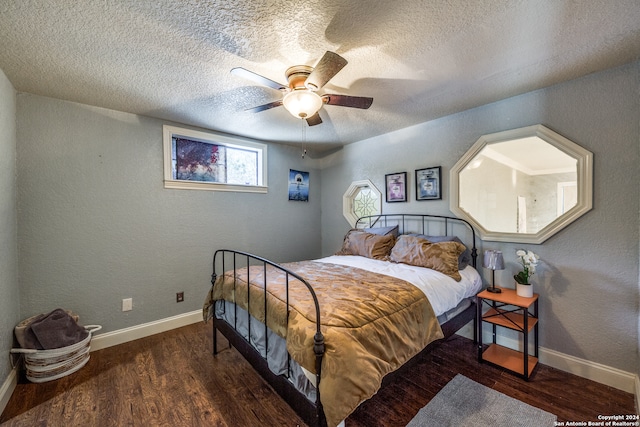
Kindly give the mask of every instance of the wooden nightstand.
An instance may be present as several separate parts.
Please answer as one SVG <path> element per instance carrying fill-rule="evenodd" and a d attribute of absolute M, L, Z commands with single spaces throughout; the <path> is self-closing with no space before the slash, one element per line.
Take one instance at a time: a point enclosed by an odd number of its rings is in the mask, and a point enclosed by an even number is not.
<path fill-rule="evenodd" d="M 534 294 L 531 298 L 519 297 L 515 290 L 502 288 L 502 293 L 491 293 L 485 290 L 477 294 L 478 350 L 478 358 L 480 362 L 486 361 L 510 370 L 528 381 L 538 361 L 539 354 L 538 339 L 538 294 Z M 517 331 L 523 334 L 523 351 L 518 351 L 496 344 L 496 330 L 498 326 Z M 487 349 L 483 351 L 482 333 L 484 322 L 492 325 L 492 342 Z M 534 337 L 534 355 L 529 355 L 529 335 L 533 331 Z M 482 313 L 485 303 L 489 308 L 486 313 Z M 533 306 L 533 312 L 530 311 Z"/>

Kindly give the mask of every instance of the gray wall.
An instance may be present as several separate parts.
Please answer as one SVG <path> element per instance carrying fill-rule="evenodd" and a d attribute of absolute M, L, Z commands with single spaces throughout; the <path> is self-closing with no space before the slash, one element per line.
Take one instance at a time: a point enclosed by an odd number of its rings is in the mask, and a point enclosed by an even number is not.
<path fill-rule="evenodd" d="M 19 94 L 17 100 L 18 207 L 20 215 L 18 227 L 21 314 L 23 318 L 62 307 L 77 311 L 83 324 L 101 324 L 103 333 L 200 309 L 210 285 L 211 260 L 214 249 L 227 248 L 246 250 L 279 261 L 318 257 L 320 250 L 320 174 L 311 161 L 302 160 L 298 150 L 270 144 L 268 151 L 269 193 L 261 194 L 163 189 L 162 121 L 28 94 Z M 310 202 L 288 202 L 287 185 L 290 168 L 311 172 Z M 121 300 L 133 297 L 133 311 L 121 312 Z M 175 293 L 185 291 L 185 303 L 175 303 Z"/>
<path fill-rule="evenodd" d="M 0 388 L 10 372 L 9 350 L 13 345 L 13 328 L 19 321 L 19 303 L 17 242 L 16 173 L 16 91 L 0 69 L 0 237 L 0 383 Z"/>
<path fill-rule="evenodd" d="M 0 74 L 0 146 L 7 155 L 0 156 L 0 292 L 0 353 L 7 355 L 14 325 L 22 318 L 61 306 L 78 311 L 82 322 L 102 324 L 105 332 L 197 310 L 209 286 L 211 251 L 222 246 L 249 250 L 279 261 L 313 258 L 335 252 L 349 226 L 342 214 L 342 195 L 352 181 L 368 178 L 382 191 L 385 173 L 407 171 L 410 178 L 409 203 L 384 204 L 384 213 L 405 211 L 449 214 L 449 169 L 482 134 L 542 123 L 595 153 L 594 210 L 543 244 L 527 246 L 541 255 L 543 263 L 533 286 L 541 295 L 541 344 L 545 347 L 627 371 L 638 372 L 639 213 L 638 168 L 640 130 L 638 96 L 640 64 L 636 63 L 433 121 L 351 145 L 319 161 L 301 160 L 298 150 L 270 144 L 268 195 L 162 189 L 162 121 L 28 94 L 17 96 L 9 82 Z M 442 165 L 444 200 L 415 202 L 412 176 L 414 169 Z M 289 167 L 311 172 L 310 203 L 288 202 L 286 184 Z M 496 275 L 498 284 L 510 287 L 516 268 L 514 250 L 522 245 L 483 242 L 483 247 L 501 249 L 507 254 L 507 270 Z M 125 297 L 134 297 L 134 311 L 122 313 L 120 304 Z M 0 362 L 0 384 L 7 378 L 8 362 Z M 175 304 L 176 291 L 185 291 L 186 302 Z"/>
<path fill-rule="evenodd" d="M 497 285 L 514 287 L 513 275 L 518 269 L 514 251 L 523 246 L 539 254 L 543 261 L 539 273 L 533 277 L 534 291 L 540 293 L 541 324 L 540 329 L 541 346 L 630 372 L 638 372 L 638 246 L 640 105 L 638 99 L 640 62 L 515 97 L 368 140 L 360 141 L 323 160 L 322 208 L 323 255 L 330 254 L 337 249 L 349 225 L 342 215 L 342 195 L 352 181 L 368 178 L 383 192 L 385 173 L 406 171 L 411 178 L 415 169 L 442 165 L 444 177 L 442 201 L 415 201 L 412 178 L 408 203 L 383 204 L 383 213 L 404 212 L 449 214 L 449 169 L 481 135 L 536 124 L 543 124 L 594 153 L 594 209 L 542 245 L 522 245 L 482 242 L 485 249 L 502 249 L 506 256 L 507 269 L 496 274 Z"/>

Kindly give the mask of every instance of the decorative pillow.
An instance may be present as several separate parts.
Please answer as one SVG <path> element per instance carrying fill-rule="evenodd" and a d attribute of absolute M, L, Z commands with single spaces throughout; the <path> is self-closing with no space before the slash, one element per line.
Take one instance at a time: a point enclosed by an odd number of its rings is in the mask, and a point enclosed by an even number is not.
<path fill-rule="evenodd" d="M 381 235 L 366 232 L 362 230 L 353 229 L 346 234 L 341 250 L 335 255 L 358 255 L 374 259 L 378 259 L 382 260 L 387 259 L 396 239 L 393 234 Z"/>
<path fill-rule="evenodd" d="M 411 236 L 420 237 L 426 239 L 432 243 L 449 242 L 457 242 L 463 244 L 463 242 L 456 236 L 428 236 L 421 234 L 408 234 Z M 465 249 L 462 254 L 460 254 L 458 261 L 458 270 L 464 270 L 467 266 L 472 264 L 472 259 L 471 252 L 465 245 Z"/>
<path fill-rule="evenodd" d="M 404 235 L 399 237 L 390 254 L 390 260 L 394 262 L 429 268 L 440 272 L 447 275 L 457 281 L 461 281 L 461 276 L 458 269 L 458 259 L 460 255 L 466 248 L 463 244 L 453 241 L 433 243 L 421 237 Z"/>
<path fill-rule="evenodd" d="M 392 234 L 397 238 L 399 233 L 399 229 L 398 225 L 394 225 L 396 226 L 383 227 L 367 228 L 362 229 L 366 232 L 379 235 L 383 235 Z"/>

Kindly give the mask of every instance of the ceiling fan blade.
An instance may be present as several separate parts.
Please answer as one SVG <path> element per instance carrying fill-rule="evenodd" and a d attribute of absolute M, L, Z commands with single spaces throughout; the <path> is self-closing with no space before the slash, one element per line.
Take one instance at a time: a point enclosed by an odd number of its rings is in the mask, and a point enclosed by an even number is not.
<path fill-rule="evenodd" d="M 314 126 L 322 123 L 322 120 L 319 114 L 319 112 L 315 112 L 317 113 L 312 116 L 307 118 L 306 117 L 306 121 L 309 126 Z"/>
<path fill-rule="evenodd" d="M 328 50 L 309 75 L 304 85 L 309 89 L 314 91 L 320 89 L 344 67 L 347 63 L 346 59 L 335 53 Z"/>
<path fill-rule="evenodd" d="M 368 109 L 372 104 L 374 98 L 368 97 L 363 97 L 342 95 L 330 94 L 326 94 L 322 96 L 326 104 L 333 105 L 364 109 Z"/>
<path fill-rule="evenodd" d="M 283 105 L 282 100 L 278 100 L 270 103 L 254 107 L 246 110 L 247 111 L 253 112 L 255 113 L 267 110 L 276 107 L 281 106 Z"/>
<path fill-rule="evenodd" d="M 287 90 L 289 87 L 279 83 L 241 67 L 238 67 L 231 69 L 231 73 L 235 75 L 255 82 L 262 85 L 273 88 L 277 90 Z"/>

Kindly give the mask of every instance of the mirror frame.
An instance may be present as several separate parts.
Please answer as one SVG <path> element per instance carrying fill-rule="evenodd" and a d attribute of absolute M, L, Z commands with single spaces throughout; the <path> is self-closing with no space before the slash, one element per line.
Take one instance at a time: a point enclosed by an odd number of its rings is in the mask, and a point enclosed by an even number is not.
<path fill-rule="evenodd" d="M 593 203 L 593 153 L 542 125 L 535 125 L 522 128 L 484 135 L 478 140 L 450 170 L 450 209 L 456 215 L 469 221 L 479 232 L 481 239 L 491 241 L 538 244 L 542 243 L 592 209 Z M 536 136 L 577 160 L 577 185 L 578 189 L 577 204 L 567 212 L 554 220 L 536 233 L 512 233 L 491 231 L 486 229 L 474 218 L 459 206 L 459 175 L 483 148 L 488 145 L 511 140 Z"/>

